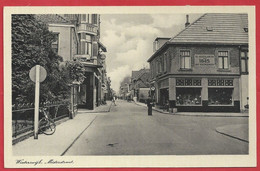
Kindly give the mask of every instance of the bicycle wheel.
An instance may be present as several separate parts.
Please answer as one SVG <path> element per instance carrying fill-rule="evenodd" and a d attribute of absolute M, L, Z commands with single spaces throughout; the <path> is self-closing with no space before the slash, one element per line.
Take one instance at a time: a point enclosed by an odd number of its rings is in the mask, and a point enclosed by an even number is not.
<path fill-rule="evenodd" d="M 42 133 L 46 135 L 51 135 L 55 132 L 56 128 L 56 126 L 53 120 L 44 118 L 42 118 L 39 123 L 39 133 Z"/>

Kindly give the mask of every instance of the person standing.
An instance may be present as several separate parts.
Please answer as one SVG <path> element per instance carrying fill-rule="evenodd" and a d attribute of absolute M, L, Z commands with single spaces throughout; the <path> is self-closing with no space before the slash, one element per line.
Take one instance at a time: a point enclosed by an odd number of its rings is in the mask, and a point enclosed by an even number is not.
<path fill-rule="evenodd" d="M 150 95 L 147 100 L 148 114 L 150 117 L 152 114 L 152 105 L 153 105 Z"/>

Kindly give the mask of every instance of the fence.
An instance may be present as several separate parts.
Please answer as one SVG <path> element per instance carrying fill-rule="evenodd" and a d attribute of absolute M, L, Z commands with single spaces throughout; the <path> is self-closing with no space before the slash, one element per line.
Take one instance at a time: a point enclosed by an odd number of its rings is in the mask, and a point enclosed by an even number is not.
<path fill-rule="evenodd" d="M 29 132 L 34 130 L 34 104 L 20 104 L 18 105 L 13 105 L 12 114 L 12 137 L 16 137 L 24 133 Z M 49 112 L 49 116 L 55 121 L 65 118 L 70 116 L 70 112 L 69 108 L 70 102 L 67 100 L 60 102 L 54 102 L 42 103 L 40 104 L 40 108 L 47 108 Z M 39 119 L 43 118 L 43 114 L 39 113 Z"/>

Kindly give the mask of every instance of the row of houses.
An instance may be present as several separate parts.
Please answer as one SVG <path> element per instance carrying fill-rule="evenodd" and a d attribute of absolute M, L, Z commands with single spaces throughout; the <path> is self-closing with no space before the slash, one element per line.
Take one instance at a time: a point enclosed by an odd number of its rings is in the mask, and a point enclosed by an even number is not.
<path fill-rule="evenodd" d="M 154 53 L 148 60 L 150 67 L 150 87 L 155 87 L 154 100 L 158 106 L 163 106 L 168 102 L 170 111 L 175 108 L 179 111 L 189 111 L 212 112 L 216 111 L 231 112 L 239 112 L 248 109 L 248 76 L 249 72 L 248 63 L 249 59 L 248 42 L 248 14 L 208 13 L 203 15 L 194 22 L 190 24 L 188 14 L 185 25 L 185 29 L 172 38 L 165 38 L 159 37 L 154 40 Z"/>
<path fill-rule="evenodd" d="M 132 71 L 132 75 L 124 78 L 120 85 L 120 96 L 122 99 L 131 100 L 142 102 L 144 102 L 144 104 L 149 97 L 150 89 L 150 69 L 143 68 L 143 69 Z"/>
<path fill-rule="evenodd" d="M 52 47 L 55 52 L 62 57 L 64 61 L 78 61 L 84 64 L 85 72 L 85 79 L 82 84 L 75 84 L 72 89 L 72 103 L 80 107 L 88 109 L 93 109 L 106 101 L 111 95 L 110 87 L 111 81 L 107 75 L 106 68 L 106 57 L 104 53 L 108 50 L 106 48 L 100 41 L 100 14 L 45 14 L 43 15 L 36 15 L 37 19 L 47 24 L 50 31 L 56 34 L 57 41 L 52 44 Z"/>

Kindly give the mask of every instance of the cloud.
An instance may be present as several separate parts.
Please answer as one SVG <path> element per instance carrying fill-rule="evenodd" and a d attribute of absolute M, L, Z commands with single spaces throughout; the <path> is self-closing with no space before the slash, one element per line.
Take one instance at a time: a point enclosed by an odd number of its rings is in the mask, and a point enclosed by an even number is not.
<path fill-rule="evenodd" d="M 164 14 L 153 14 L 150 16 L 154 19 L 153 20 L 152 26 L 162 28 L 169 28 L 174 26 L 175 25 L 179 25 L 183 24 L 184 26 L 186 19 L 185 21 L 185 16 L 187 15 L 183 14 L 176 14 L 172 15 Z"/>
<path fill-rule="evenodd" d="M 153 42 L 156 37 L 173 37 L 177 33 L 184 28 L 185 20 L 185 14 L 151 14 L 153 15 L 145 14 L 108 14 L 106 15 L 101 15 L 101 41 L 107 48 L 106 57 L 107 72 L 111 79 L 112 88 L 116 91 L 120 90 L 119 89 L 120 83 L 126 75 L 130 75 L 132 70 L 139 70 L 145 66 L 149 66 L 147 60 L 153 53 Z M 196 18 L 190 15 L 190 23 Z"/>
<path fill-rule="evenodd" d="M 125 66 L 122 66 L 115 68 L 109 73 L 109 77 L 110 77 L 112 81 L 111 82 L 111 87 L 114 89 L 112 90 L 118 91 L 120 87 L 120 82 L 123 81 L 124 77 L 130 75 L 131 71 L 130 67 L 127 65 L 123 65 Z"/>
<path fill-rule="evenodd" d="M 140 24 L 133 24 L 134 22 L 125 23 L 120 23 L 116 20 L 114 14 L 113 17 L 109 19 L 102 21 L 101 30 L 101 40 L 103 44 L 107 47 L 107 54 L 106 52 L 107 60 L 106 59 L 107 66 L 107 70 L 108 74 L 111 78 L 112 87 L 115 91 L 119 91 L 119 85 L 125 76 L 130 75 L 132 70 L 138 70 L 146 66 L 147 68 L 147 59 L 151 56 L 152 52 L 152 46 L 154 39 L 158 36 L 162 34 L 160 30 L 150 25 Z"/>

